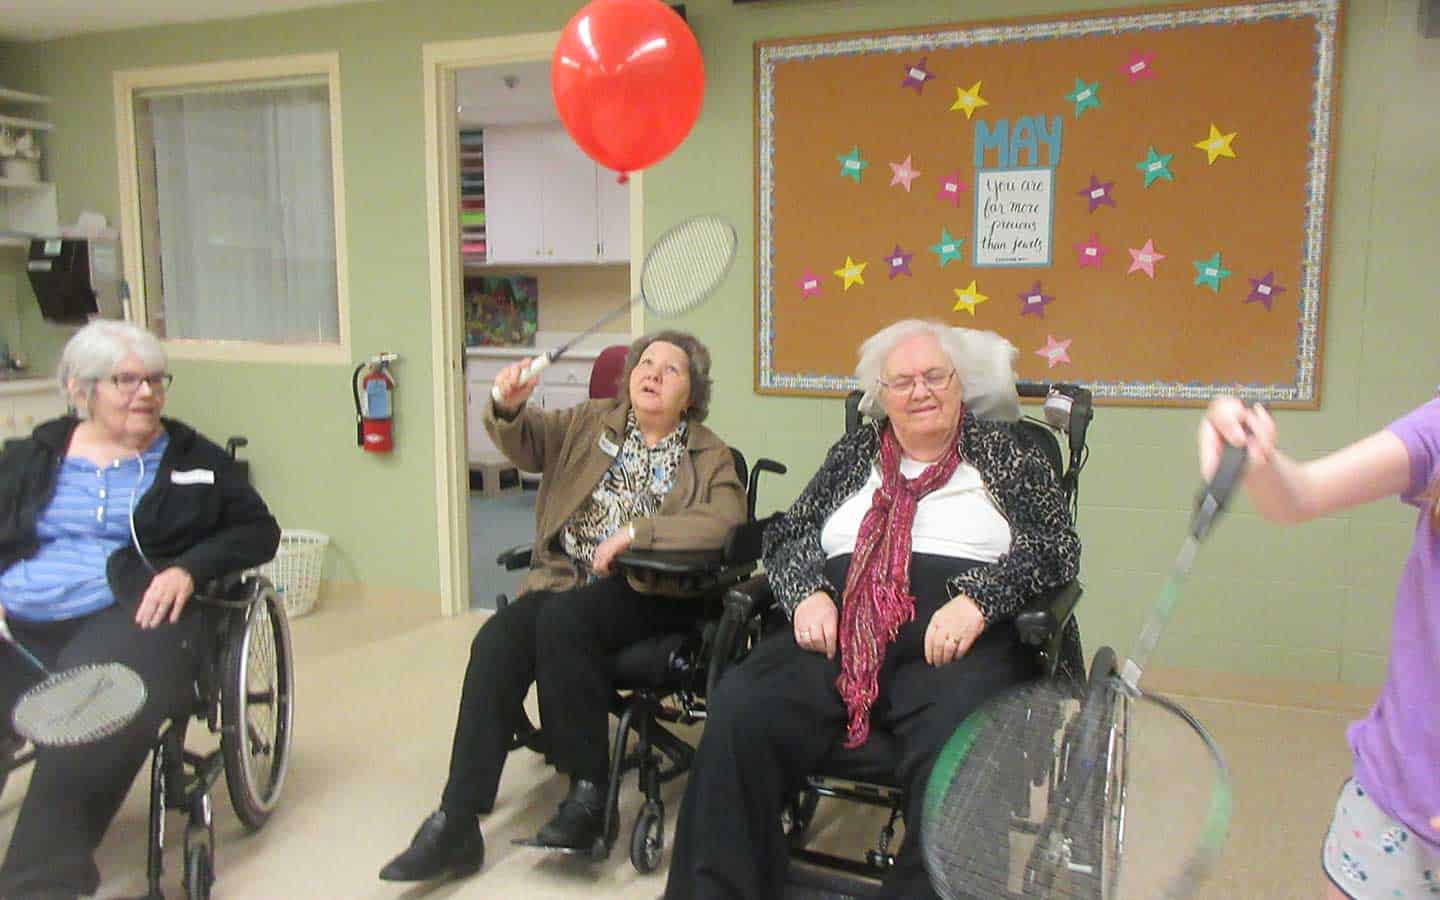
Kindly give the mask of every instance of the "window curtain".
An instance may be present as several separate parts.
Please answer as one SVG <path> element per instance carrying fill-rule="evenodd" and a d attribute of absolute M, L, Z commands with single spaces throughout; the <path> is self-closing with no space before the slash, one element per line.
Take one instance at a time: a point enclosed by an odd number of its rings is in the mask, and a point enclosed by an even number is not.
<path fill-rule="evenodd" d="M 338 296 L 328 87 L 317 84 L 155 96 L 143 100 L 151 119 L 156 172 L 156 213 L 159 238 L 166 337 L 284 343 L 335 343 L 339 341 Z"/>

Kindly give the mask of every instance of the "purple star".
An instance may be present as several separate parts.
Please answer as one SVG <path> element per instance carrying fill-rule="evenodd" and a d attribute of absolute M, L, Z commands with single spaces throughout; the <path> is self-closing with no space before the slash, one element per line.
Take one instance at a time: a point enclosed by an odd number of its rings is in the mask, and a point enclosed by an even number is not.
<path fill-rule="evenodd" d="M 910 267 L 910 261 L 914 254 L 904 252 L 897 242 L 892 253 L 888 255 L 886 259 L 889 267 L 889 278 L 893 279 L 898 275 L 902 274 L 913 277 Z"/>
<path fill-rule="evenodd" d="M 1092 173 L 1089 185 L 1076 193 L 1088 199 L 1088 211 L 1093 214 L 1097 207 L 1103 204 L 1112 207 L 1116 206 L 1112 194 L 1114 182 L 1101 182 L 1096 175 Z"/>
<path fill-rule="evenodd" d="M 1041 282 L 1037 280 L 1031 289 L 1021 292 L 1017 295 L 1021 302 L 1021 316 L 1035 315 L 1043 319 L 1045 306 L 1054 301 L 1054 296 L 1045 294 Z"/>
<path fill-rule="evenodd" d="M 1273 301 L 1276 295 L 1287 289 L 1274 283 L 1274 274 L 1271 270 L 1262 278 L 1248 278 L 1253 288 L 1244 303 L 1258 302 L 1263 304 L 1267 311 L 1271 311 Z"/>
<path fill-rule="evenodd" d="M 928 58 L 922 57 L 918 63 L 910 64 L 905 67 L 906 76 L 901 85 L 902 88 L 913 88 L 917 94 L 923 93 L 924 84 L 935 77 L 926 67 L 926 62 Z"/>

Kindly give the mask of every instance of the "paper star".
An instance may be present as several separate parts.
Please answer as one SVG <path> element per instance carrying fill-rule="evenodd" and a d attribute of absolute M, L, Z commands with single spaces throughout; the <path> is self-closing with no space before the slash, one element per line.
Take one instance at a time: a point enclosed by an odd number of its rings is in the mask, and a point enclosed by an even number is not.
<path fill-rule="evenodd" d="M 905 69 L 905 78 L 901 85 L 902 88 L 913 88 L 917 94 L 922 94 L 924 85 L 935 77 L 926 67 L 927 57 L 922 57 L 918 63 L 907 65 Z"/>
<path fill-rule="evenodd" d="M 814 273 L 812 269 L 807 269 L 799 281 L 799 283 L 802 293 L 802 297 L 807 298 L 820 295 L 821 291 L 821 282 L 819 276 Z"/>
<path fill-rule="evenodd" d="M 897 242 L 893 251 L 887 258 L 889 266 L 889 278 L 894 279 L 897 275 L 902 274 L 913 277 L 910 267 L 910 262 L 914 254 L 904 252 Z"/>
<path fill-rule="evenodd" d="M 1075 116 L 1077 120 L 1085 110 L 1091 108 L 1099 108 L 1101 104 L 1098 96 L 1099 82 L 1087 84 L 1077 77 L 1074 90 L 1066 95 L 1066 99 L 1075 103 Z"/>
<path fill-rule="evenodd" d="M 1152 279 L 1154 278 L 1154 264 L 1167 257 L 1154 250 L 1153 239 L 1148 239 L 1142 248 L 1127 248 L 1132 258 L 1132 262 L 1126 274 L 1131 274 L 1137 271 L 1142 271 Z"/>
<path fill-rule="evenodd" d="M 1093 233 L 1087 242 L 1073 244 L 1074 248 L 1077 252 L 1080 267 L 1089 267 L 1100 268 L 1104 254 L 1110 250 L 1099 243 L 1098 234 Z"/>
<path fill-rule="evenodd" d="M 1100 182 L 1097 176 L 1092 173 L 1090 177 L 1090 185 L 1076 193 L 1081 196 L 1086 197 L 1088 202 L 1088 211 L 1092 214 L 1099 205 L 1107 205 L 1114 208 L 1115 204 L 1112 192 L 1114 182 Z"/>
<path fill-rule="evenodd" d="M 863 262 L 855 263 L 848 254 L 843 268 L 834 270 L 833 274 L 843 279 L 843 290 L 846 291 L 854 284 L 864 285 L 863 271 L 868 264 Z"/>
<path fill-rule="evenodd" d="M 980 96 L 981 80 L 977 82 L 967 90 L 956 87 L 957 98 L 950 108 L 951 111 L 963 110 L 968 121 L 970 120 L 975 110 L 990 104 Z"/>
<path fill-rule="evenodd" d="M 1233 132 L 1223 135 L 1212 122 L 1209 127 L 1209 137 L 1192 145 L 1196 148 L 1207 152 L 1208 164 L 1212 165 L 1218 157 L 1236 158 L 1236 154 L 1230 145 L 1238 132 Z"/>
<path fill-rule="evenodd" d="M 1021 316 L 1034 315 L 1044 318 L 1044 307 L 1055 300 L 1054 296 L 1044 294 L 1041 282 L 1037 280 L 1030 290 L 1021 292 L 1017 295 L 1021 302 Z"/>
<path fill-rule="evenodd" d="M 1209 260 L 1197 260 L 1193 263 L 1197 271 L 1197 275 L 1194 282 L 1197 286 L 1202 285 L 1210 287 L 1213 292 L 1218 293 L 1223 279 L 1230 276 L 1231 272 L 1222 267 L 1221 255 L 1218 250 Z"/>
<path fill-rule="evenodd" d="M 863 170 L 868 167 L 869 163 L 861 158 L 860 152 L 857 145 L 849 154 L 838 156 L 837 160 L 841 161 L 841 177 L 850 177 L 859 185 Z"/>
<path fill-rule="evenodd" d="M 912 167 L 912 155 L 908 155 L 902 163 L 888 163 L 892 171 L 892 178 L 889 185 L 903 184 L 906 192 L 910 192 L 912 181 L 920 175 L 921 171 Z"/>
<path fill-rule="evenodd" d="M 953 289 L 958 301 L 951 311 L 959 311 L 964 310 L 970 313 L 973 317 L 975 313 L 975 306 L 988 300 L 988 296 L 978 292 L 976 288 L 976 281 L 972 280 L 965 289 Z"/>
<path fill-rule="evenodd" d="M 955 238 L 949 235 L 947 228 L 942 227 L 942 234 L 939 242 L 928 248 L 939 256 L 939 264 L 942 269 L 949 261 L 962 259 L 962 252 L 963 238 Z"/>
<path fill-rule="evenodd" d="M 1071 362 L 1068 352 L 1068 348 L 1071 344 L 1073 339 L 1066 339 L 1058 342 L 1052 335 L 1047 335 L 1047 341 L 1044 347 L 1034 352 L 1047 360 L 1048 368 L 1054 368 L 1057 364 Z"/>
<path fill-rule="evenodd" d="M 1258 302 L 1263 304 L 1267 311 L 1271 311 L 1273 301 L 1276 295 L 1286 290 L 1286 288 L 1274 283 L 1274 274 L 1272 270 L 1260 279 L 1249 278 L 1252 288 L 1244 303 Z"/>
<path fill-rule="evenodd" d="M 1154 58 L 1154 54 L 1137 51 L 1132 54 L 1128 63 L 1122 69 L 1132 83 L 1142 79 L 1151 79 L 1155 77 L 1151 64 Z"/>
<path fill-rule="evenodd" d="M 1144 174 L 1144 187 L 1147 188 L 1155 181 L 1162 178 L 1168 181 L 1174 182 L 1174 177 L 1169 168 L 1170 162 L 1173 158 L 1173 154 L 1159 154 L 1154 147 L 1150 146 L 1145 160 L 1136 164 L 1135 168 Z"/>
<path fill-rule="evenodd" d="M 958 170 L 941 178 L 940 188 L 938 194 L 938 199 L 951 203 L 953 207 L 958 207 L 961 192 L 967 189 L 967 185 L 961 181 L 961 172 Z"/>

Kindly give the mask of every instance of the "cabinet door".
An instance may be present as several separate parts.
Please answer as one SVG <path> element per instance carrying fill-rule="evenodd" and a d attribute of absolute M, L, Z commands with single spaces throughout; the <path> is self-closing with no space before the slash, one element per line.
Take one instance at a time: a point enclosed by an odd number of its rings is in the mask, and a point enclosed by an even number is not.
<path fill-rule="evenodd" d="M 576 384 L 568 383 L 551 384 L 544 387 L 544 402 L 546 410 L 562 409 L 577 405 L 584 402 L 588 399 L 588 384 Z"/>
<path fill-rule="evenodd" d="M 541 200 L 545 167 L 535 148 L 541 137 L 541 128 L 537 126 L 497 126 L 484 129 L 484 162 L 486 193 L 486 229 L 488 261 L 532 264 L 543 259 L 543 236 Z"/>
<path fill-rule="evenodd" d="M 629 219 L 630 183 L 619 184 L 617 173 L 596 165 L 596 184 L 599 254 L 601 262 L 627 263 L 630 258 L 630 234 Z"/>
<path fill-rule="evenodd" d="M 542 193 L 543 248 L 546 262 L 594 263 L 598 255 L 596 199 L 596 166 L 575 144 L 562 127 L 557 124 L 545 128 L 542 134 L 542 146 L 540 155 L 544 162 Z"/>
<path fill-rule="evenodd" d="M 490 402 L 490 390 L 501 363 L 481 363 L 473 361 L 468 363 L 466 372 L 467 454 L 468 460 L 472 463 L 503 458 L 502 454 L 491 439 L 483 424 L 483 416 L 486 405 Z"/>
<path fill-rule="evenodd" d="M 11 396 L 0 396 L 0 442 L 14 438 L 23 436 L 17 424 L 13 399 Z"/>

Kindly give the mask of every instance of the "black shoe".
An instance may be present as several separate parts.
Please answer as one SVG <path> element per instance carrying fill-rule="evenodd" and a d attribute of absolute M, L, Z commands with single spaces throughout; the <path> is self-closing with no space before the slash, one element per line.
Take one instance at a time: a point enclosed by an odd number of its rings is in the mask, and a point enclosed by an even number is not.
<path fill-rule="evenodd" d="M 557 813 L 538 833 L 536 842 L 544 846 L 566 849 L 590 850 L 603 835 L 607 794 L 607 788 L 582 779 L 573 779 L 568 794 L 561 804 Z"/>
<path fill-rule="evenodd" d="M 484 840 L 474 816 L 456 817 L 438 809 L 421 824 L 408 848 L 385 865 L 378 875 L 381 880 L 401 882 L 424 881 L 448 874 L 458 877 L 472 875 L 482 866 L 484 857 Z"/>

